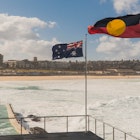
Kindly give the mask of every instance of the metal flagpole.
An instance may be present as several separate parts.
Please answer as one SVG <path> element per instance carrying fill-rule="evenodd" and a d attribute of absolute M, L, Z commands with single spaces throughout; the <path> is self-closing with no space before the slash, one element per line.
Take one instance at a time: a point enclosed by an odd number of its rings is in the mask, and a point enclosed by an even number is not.
<path fill-rule="evenodd" d="M 85 130 L 87 133 L 87 34 L 85 34 Z"/>

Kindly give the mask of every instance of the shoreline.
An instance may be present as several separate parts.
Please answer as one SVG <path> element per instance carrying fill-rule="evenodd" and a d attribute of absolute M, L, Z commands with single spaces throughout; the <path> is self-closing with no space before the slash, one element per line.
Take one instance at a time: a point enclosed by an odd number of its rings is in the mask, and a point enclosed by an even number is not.
<path fill-rule="evenodd" d="M 22 134 L 20 133 L 25 134 L 29 134 L 29 133 L 22 125 L 22 129 L 21 126 L 20 121 L 19 123 L 16 117 L 12 107 L 11 104 L 7 104 L 6 106 L 8 115 L 9 118 L 13 118 L 11 119 L 9 119 L 9 120 L 11 124 L 15 129 L 15 130 L 18 134 Z M 21 132 L 21 130 L 22 130 L 22 131 Z"/>
<path fill-rule="evenodd" d="M 81 79 L 85 79 L 85 78 L 84 74 L 82 77 L 82 75 L 78 76 L 79 75 L 76 75 L 72 76 L 0 76 L 0 81 L 31 81 L 46 80 L 70 80 Z M 125 76 L 87 76 L 87 79 L 140 79 L 140 75 L 136 76 L 137 75 L 129 76 L 131 75 L 127 75 Z"/>

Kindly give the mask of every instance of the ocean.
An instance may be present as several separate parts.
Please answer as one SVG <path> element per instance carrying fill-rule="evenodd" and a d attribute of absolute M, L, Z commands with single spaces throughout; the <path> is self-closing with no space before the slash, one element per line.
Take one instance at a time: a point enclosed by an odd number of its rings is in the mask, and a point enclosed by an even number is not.
<path fill-rule="evenodd" d="M 29 115 L 44 116 L 49 116 L 72 115 L 84 115 L 85 111 L 85 81 L 81 79 L 76 79 L 72 80 L 51 80 L 29 81 L 0 81 L 0 104 L 7 104 L 7 103 L 11 104 L 13 108 L 16 113 L 21 113 L 25 117 Z M 94 117 L 112 125 L 113 126 L 118 128 L 128 133 L 140 138 L 140 132 L 139 134 L 140 126 L 140 79 L 87 79 L 87 102 L 88 114 L 94 116 Z M 60 125 L 53 124 L 47 128 L 47 132 L 51 132 L 54 128 L 59 127 L 59 128 L 63 127 L 63 123 L 58 124 Z M 29 125 L 31 127 L 37 126 L 43 127 L 43 124 L 38 122 L 39 123 L 31 122 L 30 120 Z M 71 121 L 71 129 L 80 129 L 80 125 L 76 125 L 75 121 Z M 4 114 L 2 108 L 0 108 L 0 114 Z M 81 122 L 80 118 L 78 121 Z"/>

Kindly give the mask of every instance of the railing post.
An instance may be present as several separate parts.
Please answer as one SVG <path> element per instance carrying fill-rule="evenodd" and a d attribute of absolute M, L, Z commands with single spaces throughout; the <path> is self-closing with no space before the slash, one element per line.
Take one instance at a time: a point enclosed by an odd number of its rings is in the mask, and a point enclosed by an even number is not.
<path fill-rule="evenodd" d="M 126 140 L 126 133 L 124 133 L 124 140 Z"/>
<path fill-rule="evenodd" d="M 46 129 L 46 117 L 44 117 L 44 132 Z"/>
<path fill-rule="evenodd" d="M 115 140 L 115 136 L 114 127 L 113 128 L 113 140 Z"/>
<path fill-rule="evenodd" d="M 66 130 L 68 133 L 68 115 L 66 118 Z"/>
<path fill-rule="evenodd" d="M 88 132 L 90 128 L 90 123 L 89 116 L 88 114 Z"/>
<path fill-rule="evenodd" d="M 103 123 L 103 139 L 105 140 L 105 123 Z"/>
<path fill-rule="evenodd" d="M 20 121 L 21 125 L 21 136 L 22 134 L 22 118 L 20 119 L 21 123 Z"/>
<path fill-rule="evenodd" d="M 96 118 L 95 120 L 95 135 L 96 133 Z"/>

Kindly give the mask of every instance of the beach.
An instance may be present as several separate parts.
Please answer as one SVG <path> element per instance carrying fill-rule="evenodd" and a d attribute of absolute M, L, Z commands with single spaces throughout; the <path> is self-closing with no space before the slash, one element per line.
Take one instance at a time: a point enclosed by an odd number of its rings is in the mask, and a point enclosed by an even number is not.
<path fill-rule="evenodd" d="M 70 80 L 81 79 L 85 79 L 85 75 L 79 75 L 81 76 L 75 75 L 73 76 L 0 76 L 0 81 L 30 81 L 45 80 Z M 87 79 L 135 79 L 135 78 L 139 79 L 140 77 L 140 75 L 136 75 L 130 76 L 131 75 L 127 75 L 125 76 L 87 76 Z"/>

